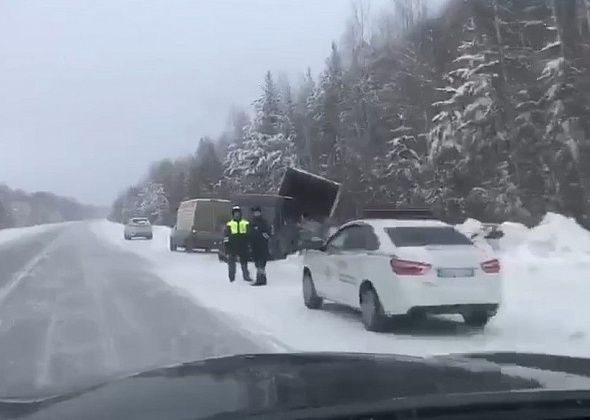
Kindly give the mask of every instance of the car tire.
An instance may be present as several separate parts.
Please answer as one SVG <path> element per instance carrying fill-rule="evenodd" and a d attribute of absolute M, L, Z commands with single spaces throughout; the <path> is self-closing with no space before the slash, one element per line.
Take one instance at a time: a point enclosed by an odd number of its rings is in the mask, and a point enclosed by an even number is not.
<path fill-rule="evenodd" d="M 128 235 L 124 235 L 124 239 L 126 240 L 130 240 L 131 239 Z"/>
<path fill-rule="evenodd" d="M 153 238 L 153 236 L 151 235 L 147 236 L 146 237 L 147 240 L 152 240 Z"/>
<path fill-rule="evenodd" d="M 320 309 L 323 303 L 323 299 L 317 295 L 317 293 L 310 271 L 305 271 L 303 276 L 302 285 L 303 298 L 305 306 L 310 309 Z"/>
<path fill-rule="evenodd" d="M 387 318 L 384 313 L 382 305 L 376 292 L 371 286 L 362 291 L 360 298 L 361 300 L 360 304 L 362 320 L 364 327 L 369 331 L 379 332 L 383 330 L 386 324 Z"/>
<path fill-rule="evenodd" d="M 177 245 L 172 241 L 174 240 L 170 239 L 169 244 L 170 251 L 173 252 L 177 251 Z"/>
<path fill-rule="evenodd" d="M 462 314 L 465 324 L 470 327 L 479 328 L 484 328 L 489 321 L 491 317 L 487 312 L 483 311 L 473 311 L 473 312 Z"/>

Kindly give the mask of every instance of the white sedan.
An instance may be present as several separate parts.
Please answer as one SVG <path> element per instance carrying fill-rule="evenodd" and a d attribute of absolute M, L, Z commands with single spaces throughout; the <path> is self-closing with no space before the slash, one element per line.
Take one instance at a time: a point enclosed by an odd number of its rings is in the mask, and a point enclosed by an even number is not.
<path fill-rule="evenodd" d="M 360 309 L 365 328 L 374 331 L 382 330 L 387 319 L 399 315 L 422 316 L 426 314 L 461 314 L 468 326 L 483 327 L 496 313 L 501 299 L 501 282 L 500 263 L 491 253 L 475 246 L 471 240 L 451 226 L 439 220 L 415 220 L 374 219 L 350 222 L 344 225 L 318 250 L 306 250 L 304 257 L 303 282 L 303 296 L 305 305 L 312 309 L 320 308 L 324 299 Z"/>
<path fill-rule="evenodd" d="M 134 238 L 142 237 L 146 239 L 151 240 L 153 236 L 152 226 L 148 218 L 140 217 L 134 217 L 129 220 L 124 229 L 124 236 L 125 240 L 130 240 Z"/>

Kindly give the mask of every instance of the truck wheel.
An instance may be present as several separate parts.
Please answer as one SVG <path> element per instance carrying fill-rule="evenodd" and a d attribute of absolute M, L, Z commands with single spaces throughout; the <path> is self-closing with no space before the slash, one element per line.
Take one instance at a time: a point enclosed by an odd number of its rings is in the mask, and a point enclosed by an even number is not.
<path fill-rule="evenodd" d="M 483 328 L 487 324 L 491 317 L 487 312 L 483 311 L 472 311 L 474 312 L 466 313 L 462 314 L 465 324 L 470 327 Z"/>
<path fill-rule="evenodd" d="M 303 290 L 303 297 L 305 306 L 310 309 L 317 309 L 321 308 L 323 302 L 322 298 L 318 296 L 310 272 L 306 270 L 303 276 L 302 286 Z"/>
<path fill-rule="evenodd" d="M 371 286 L 362 291 L 360 296 L 361 302 L 360 302 L 363 326 L 368 330 L 376 332 L 383 331 L 387 319 L 385 315 L 377 293 Z"/>

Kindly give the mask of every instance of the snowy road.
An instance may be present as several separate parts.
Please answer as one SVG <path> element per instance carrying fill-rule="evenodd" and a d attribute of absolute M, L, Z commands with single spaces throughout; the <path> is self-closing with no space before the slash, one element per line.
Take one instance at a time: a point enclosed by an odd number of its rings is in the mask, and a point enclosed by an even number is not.
<path fill-rule="evenodd" d="M 21 238 L 17 232 L 0 233 L 0 397 L 38 395 L 95 382 L 105 376 L 119 375 L 163 365 L 215 356 L 256 352 L 311 351 L 376 352 L 421 355 L 490 351 L 522 351 L 584 356 L 590 355 L 590 306 L 587 302 L 590 291 L 590 233 L 562 217 L 553 214 L 545 224 L 534 229 L 514 227 L 501 258 L 504 274 L 503 303 L 498 314 L 483 331 L 466 328 L 458 319 L 432 318 L 384 333 L 372 333 L 364 330 L 358 314 L 339 305 L 328 304 L 320 311 L 309 310 L 302 304 L 301 289 L 302 262 L 299 256 L 268 264 L 269 286 L 253 287 L 242 281 L 228 283 L 226 268 L 215 255 L 170 252 L 168 248 L 169 228 L 154 227 L 154 240 L 124 241 L 122 225 L 100 221 L 26 230 Z"/>
<path fill-rule="evenodd" d="M 85 222 L 56 227 L 0 243 L 0 397 L 46 394 L 95 382 L 102 378 L 180 362 L 227 354 L 268 351 L 264 345 L 255 343 L 233 328 L 229 322 L 212 310 L 200 307 L 191 299 L 168 285 L 155 275 L 150 261 L 116 247 L 96 236 Z"/>

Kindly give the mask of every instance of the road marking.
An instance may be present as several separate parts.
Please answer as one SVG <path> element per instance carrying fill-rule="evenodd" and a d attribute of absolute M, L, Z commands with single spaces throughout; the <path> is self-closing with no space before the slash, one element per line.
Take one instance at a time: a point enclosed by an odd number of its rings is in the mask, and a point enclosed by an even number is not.
<path fill-rule="evenodd" d="M 2 306 L 7 297 L 17 288 L 24 279 L 31 275 L 38 264 L 45 260 L 49 252 L 55 245 L 56 241 L 59 237 L 59 236 L 50 241 L 40 252 L 31 259 L 29 261 L 22 269 L 14 274 L 12 279 L 4 288 L 0 289 L 0 306 Z"/>

